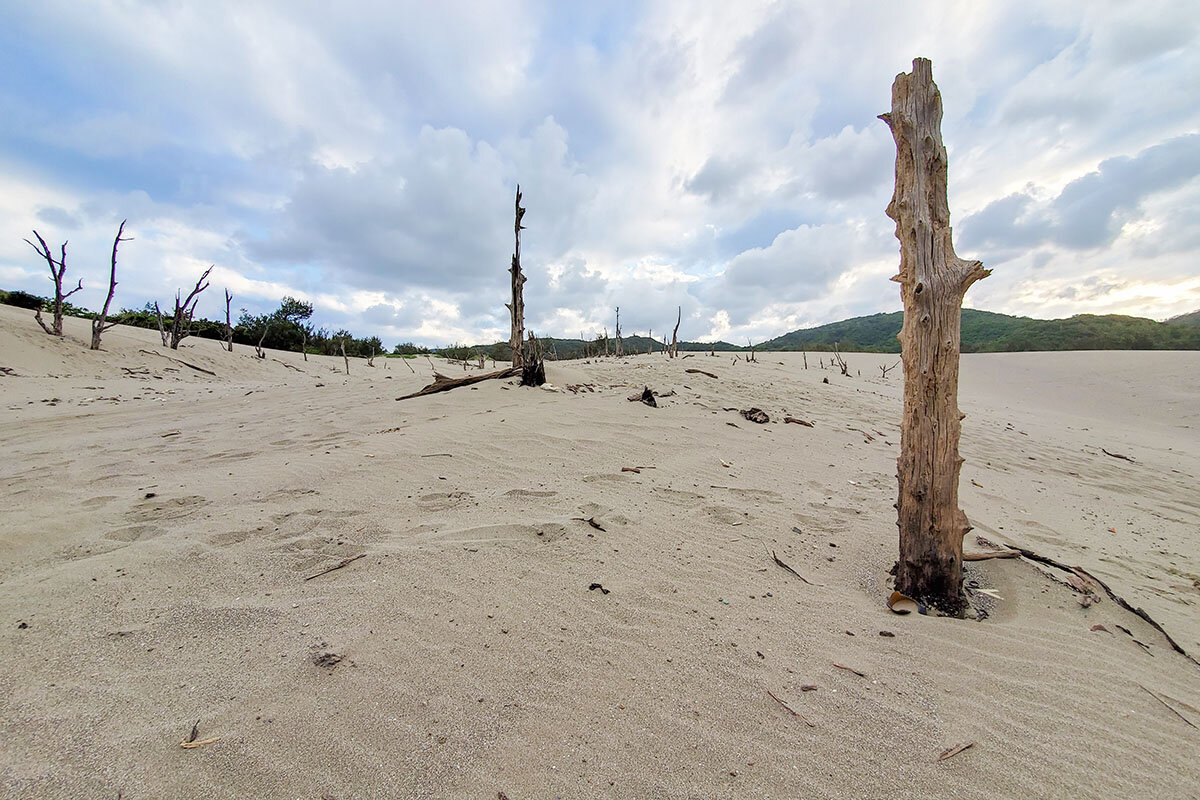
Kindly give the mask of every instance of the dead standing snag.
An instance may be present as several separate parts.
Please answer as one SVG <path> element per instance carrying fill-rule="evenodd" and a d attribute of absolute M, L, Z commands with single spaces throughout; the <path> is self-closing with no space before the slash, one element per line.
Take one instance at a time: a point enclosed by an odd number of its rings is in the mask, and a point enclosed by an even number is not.
<path fill-rule="evenodd" d="M 82 289 L 81 279 L 75 288 L 64 294 L 62 290 L 62 281 L 65 273 L 66 241 L 62 244 L 60 257 L 56 260 L 44 239 L 34 229 L 33 233 L 39 244 L 35 245 L 27 239 L 24 240 L 38 252 L 40 256 L 46 260 L 51 272 L 51 279 L 55 286 L 55 295 L 53 307 L 54 318 L 51 326 L 47 326 L 42 318 L 40 306 L 35 312 L 35 319 L 45 332 L 51 335 L 62 337 L 63 302 L 70 296 Z"/>
<path fill-rule="evenodd" d="M 895 589 L 953 616 L 962 613 L 962 538 L 971 527 L 958 504 L 958 481 L 962 459 L 958 452 L 962 416 L 957 406 L 962 300 L 968 287 L 990 274 L 979 261 L 962 260 L 954 253 L 947 198 L 947 155 L 941 136 L 942 105 L 929 60 L 917 58 L 910 74 L 898 74 L 892 86 L 892 111 L 879 117 L 890 126 L 896 146 L 895 191 L 886 213 L 895 220 L 901 253 L 899 274 L 892 279 L 900 283 L 905 316 L 900 338 L 905 382 L 898 478 L 899 563 Z"/>
<path fill-rule="evenodd" d="M 514 206 L 515 210 L 514 232 L 515 244 L 510 268 L 511 278 L 512 300 L 506 307 L 510 310 L 511 322 L 510 343 L 512 367 L 519 367 L 523 364 L 524 318 L 523 289 L 526 278 L 522 272 L 520 262 L 520 232 L 525 227 L 521 224 L 525 211 L 520 205 L 522 195 L 518 184 L 516 191 Z"/>
<path fill-rule="evenodd" d="M 179 343 L 185 338 L 191 335 L 191 325 L 199 296 L 209 285 L 206 281 L 214 267 L 210 267 L 204 271 L 187 297 L 181 300 L 181 292 L 177 292 L 171 327 L 168 331 L 164 326 L 163 318 L 156 302 L 155 307 L 159 325 L 160 333 L 163 337 L 163 343 L 173 349 L 178 349 Z"/>
<path fill-rule="evenodd" d="M 118 247 L 120 243 L 132 239 L 122 237 L 123 230 L 127 220 L 123 220 L 119 227 L 118 232 L 114 240 L 111 257 L 110 287 L 103 307 L 98 317 L 92 320 L 92 337 L 90 349 L 99 351 L 102 333 L 117 324 L 106 322 L 107 316 L 117 283 L 115 279 Z"/>

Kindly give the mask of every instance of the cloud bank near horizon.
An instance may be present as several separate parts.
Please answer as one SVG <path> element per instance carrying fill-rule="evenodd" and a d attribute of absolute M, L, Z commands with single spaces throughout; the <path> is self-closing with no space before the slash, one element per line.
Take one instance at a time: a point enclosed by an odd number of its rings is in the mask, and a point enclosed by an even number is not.
<path fill-rule="evenodd" d="M 168 4 L 146 0 L 78 4 L 49 0 L 16 7 L 0 37 L 0 286 L 46 293 L 47 279 L 23 239 L 33 227 L 54 243 L 69 239 L 69 274 L 84 279 L 83 305 L 100 305 L 110 239 L 124 217 L 135 240 L 122 248 L 117 303 L 129 307 L 168 297 L 212 262 L 215 288 L 199 312 L 216 317 L 221 285 L 254 312 L 274 308 L 285 293 L 313 300 L 320 325 L 426 344 L 504 340 L 514 186 L 525 192 L 527 326 L 551 336 L 595 335 L 620 307 L 625 333 L 665 330 L 682 306 L 686 339 L 763 340 L 797 328 L 899 307 L 893 224 L 883 213 L 892 189 L 893 143 L 878 114 L 889 109 L 891 79 L 918 55 L 931 58 L 943 97 L 957 250 L 994 270 L 967 295 L 968 306 L 1040 317 L 1124 312 L 1160 318 L 1200 308 L 1200 110 L 1192 98 L 1200 77 L 1199 19 L 1186 2 L 1072 4 L 931 2 L 884 10 L 875 4 L 621 2 L 587 10 L 553 2 L 349 4 L 337 11 L 309 2 Z"/>

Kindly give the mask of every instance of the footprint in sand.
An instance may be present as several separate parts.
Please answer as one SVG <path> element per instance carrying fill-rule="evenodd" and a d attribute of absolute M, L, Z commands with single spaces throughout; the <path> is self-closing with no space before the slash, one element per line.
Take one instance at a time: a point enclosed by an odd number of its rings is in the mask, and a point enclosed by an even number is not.
<path fill-rule="evenodd" d="M 129 543 L 157 537 L 163 533 L 163 529 L 153 525 L 131 525 L 105 533 L 104 538 L 109 540 Z"/>

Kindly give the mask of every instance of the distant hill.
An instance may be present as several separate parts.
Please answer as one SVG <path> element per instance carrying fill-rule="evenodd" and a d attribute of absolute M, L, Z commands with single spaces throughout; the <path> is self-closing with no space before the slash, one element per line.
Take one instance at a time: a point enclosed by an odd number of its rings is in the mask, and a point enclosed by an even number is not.
<path fill-rule="evenodd" d="M 1179 325 L 1195 327 L 1200 327 L 1200 310 L 1199 310 L 1173 317 L 1164 322 L 1169 325 Z"/>
<path fill-rule="evenodd" d="M 1144 318 L 1119 315 L 1078 315 L 1065 319 L 1043 320 L 968 309 L 962 311 L 962 352 L 1052 351 L 1057 350 L 1200 350 L 1200 312 L 1177 317 L 1164 323 Z M 903 321 L 902 311 L 854 318 L 813 328 L 794 331 L 758 345 L 762 350 L 830 350 L 836 341 L 841 349 L 874 352 L 899 352 L 900 348 L 897 338 Z"/>

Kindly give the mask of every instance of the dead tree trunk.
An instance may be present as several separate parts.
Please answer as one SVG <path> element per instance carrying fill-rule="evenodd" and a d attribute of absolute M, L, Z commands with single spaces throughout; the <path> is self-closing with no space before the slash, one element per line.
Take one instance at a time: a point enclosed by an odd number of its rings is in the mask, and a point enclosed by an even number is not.
<path fill-rule="evenodd" d="M 616 307 L 615 341 L 615 354 L 619 359 L 622 355 L 621 333 L 619 321 L 619 307 Z"/>
<path fill-rule="evenodd" d="M 340 340 L 340 347 L 341 353 L 343 357 L 345 365 L 345 373 L 347 376 L 350 374 L 349 370 L 349 366 L 348 357 L 345 350 L 345 339 Z"/>
<path fill-rule="evenodd" d="M 677 321 L 673 331 L 672 342 L 670 348 L 669 356 L 673 358 L 677 357 L 678 351 L 678 340 L 677 338 L 678 330 L 681 320 L 681 306 L 678 306 Z"/>
<path fill-rule="evenodd" d="M 522 195 L 518 184 L 516 191 L 514 207 L 515 211 L 514 231 L 515 245 L 510 270 L 511 276 L 512 302 L 505 306 L 510 310 L 511 320 L 510 345 L 512 365 L 517 368 L 523 365 L 524 316 L 523 287 L 526 279 L 521 270 L 520 259 L 520 232 L 525 227 L 521 224 L 525 211 L 520 205 Z"/>
<path fill-rule="evenodd" d="M 806 351 L 802 351 L 803 358 L 804 364 L 804 369 L 807 370 L 808 368 Z"/>
<path fill-rule="evenodd" d="M 226 307 L 226 348 L 229 352 L 233 352 L 232 342 L 233 330 L 231 324 L 231 320 L 230 309 L 232 296 L 227 288 L 225 291 Z"/>
<path fill-rule="evenodd" d="M 957 405 L 962 300 L 968 287 L 991 273 L 980 262 L 961 259 L 954 253 L 947 198 L 947 153 L 941 138 L 942 105 L 929 60 L 917 58 L 910 73 L 897 75 L 892 88 L 892 111 L 879 117 L 890 126 L 897 149 L 894 194 L 886 212 L 895 222 L 901 253 L 899 274 L 892 279 L 900 283 L 905 316 L 900 336 L 905 381 L 898 478 L 899 559 L 896 590 L 947 614 L 960 615 L 964 607 L 961 589 L 962 539 L 971 528 L 958 503 L 958 481 L 962 460 L 958 451 L 962 416 Z"/>
<path fill-rule="evenodd" d="M 41 308 L 35 309 L 35 319 L 46 333 L 56 336 L 62 337 L 63 302 L 70 296 L 82 289 L 81 279 L 76 288 L 64 294 L 62 290 L 62 281 L 65 273 L 66 241 L 62 242 L 60 259 L 55 260 L 52 253 L 44 239 L 34 229 L 33 233 L 39 244 L 35 245 L 27 239 L 25 241 L 38 252 L 40 256 L 46 260 L 51 272 L 51 279 L 55 286 L 55 296 L 53 306 L 53 315 L 52 326 L 47 326 L 41 316 Z"/>
<path fill-rule="evenodd" d="M 269 321 L 265 323 L 259 340 L 255 347 L 256 358 L 265 359 L 265 353 L 263 345 L 272 324 Z"/>
<path fill-rule="evenodd" d="M 177 292 L 174 314 L 170 335 L 169 345 L 171 349 L 178 349 L 179 343 L 190 335 L 192 321 L 199 296 L 210 285 L 205 282 L 214 267 L 210 267 L 204 271 L 187 297 L 181 301 L 181 292 Z M 162 328 L 161 312 L 159 313 L 160 332 Z"/>
<path fill-rule="evenodd" d="M 168 346 L 169 340 L 168 335 L 165 329 L 163 316 L 156 300 L 154 304 L 159 331 L 163 346 Z"/>
<path fill-rule="evenodd" d="M 99 351 L 102 333 L 115 325 L 117 323 L 106 323 L 107 316 L 117 283 L 115 278 L 117 259 L 117 253 L 120 242 L 131 240 L 122 237 L 123 229 L 128 220 L 123 220 L 119 227 L 118 232 L 114 240 L 111 257 L 110 287 L 103 307 L 98 317 L 92 320 L 92 337 L 90 349 Z"/>
<path fill-rule="evenodd" d="M 546 383 L 543 347 L 531 330 L 528 337 L 527 347 L 524 354 L 525 358 L 521 368 L 521 378 L 520 385 L 537 387 Z"/>
<path fill-rule="evenodd" d="M 842 357 L 837 342 L 833 343 L 833 353 L 840 371 L 843 376 L 849 377 L 848 364 Z"/>

